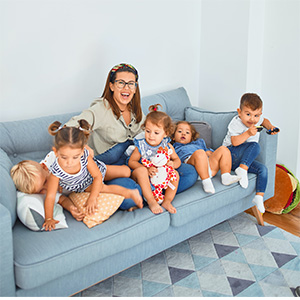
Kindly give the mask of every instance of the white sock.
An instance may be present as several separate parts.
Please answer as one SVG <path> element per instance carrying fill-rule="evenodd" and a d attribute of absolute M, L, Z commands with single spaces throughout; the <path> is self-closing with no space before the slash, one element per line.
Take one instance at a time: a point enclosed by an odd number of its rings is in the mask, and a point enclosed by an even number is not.
<path fill-rule="evenodd" d="M 210 193 L 214 194 L 215 192 L 215 191 L 211 178 L 209 178 L 202 180 L 202 182 L 203 188 L 206 193 Z"/>
<path fill-rule="evenodd" d="M 239 181 L 241 178 L 241 177 L 234 175 L 229 174 L 231 173 L 225 173 L 221 174 L 221 181 L 223 185 L 230 185 L 234 183 Z"/>
<path fill-rule="evenodd" d="M 243 169 L 240 167 L 238 167 L 235 171 L 235 172 L 241 179 L 239 181 L 240 185 L 244 188 L 247 188 L 248 186 L 248 174 L 247 170 Z"/>
<path fill-rule="evenodd" d="M 259 195 L 256 195 L 252 201 L 257 207 L 260 212 L 263 213 L 265 212 L 265 209 L 263 200 L 263 196 Z"/>

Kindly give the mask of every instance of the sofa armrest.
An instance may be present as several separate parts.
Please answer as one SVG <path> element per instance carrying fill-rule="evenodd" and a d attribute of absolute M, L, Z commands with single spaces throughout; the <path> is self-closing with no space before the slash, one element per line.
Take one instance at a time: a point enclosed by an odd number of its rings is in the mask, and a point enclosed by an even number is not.
<path fill-rule="evenodd" d="M 260 139 L 259 142 L 261 149 L 259 156 L 258 155 L 257 160 L 265 165 L 268 169 L 268 181 L 267 188 L 265 193 L 264 200 L 266 200 L 274 196 L 275 182 L 276 161 L 277 155 L 277 151 L 278 135 L 270 135 L 266 134 L 265 130 L 263 130 L 260 135 Z"/>
<path fill-rule="evenodd" d="M 0 203 L 0 253 L 0 297 L 15 296 L 16 289 L 15 286 L 14 272 L 13 251 L 13 241 L 12 232 L 11 217 L 10 213 L 7 208 Z"/>

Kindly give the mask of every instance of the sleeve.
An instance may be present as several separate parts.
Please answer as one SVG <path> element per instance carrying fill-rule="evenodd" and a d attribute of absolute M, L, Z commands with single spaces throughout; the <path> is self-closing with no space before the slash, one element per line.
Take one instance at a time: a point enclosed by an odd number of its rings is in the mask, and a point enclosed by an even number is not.
<path fill-rule="evenodd" d="M 211 151 L 213 152 L 214 150 L 210 148 L 207 148 L 206 144 L 204 140 L 204 139 L 199 138 L 199 140 L 198 138 L 195 142 L 200 148 L 201 149 L 205 151 L 205 152 L 207 151 Z"/>
<path fill-rule="evenodd" d="M 230 123 L 229 122 L 228 128 L 228 132 L 230 136 L 237 136 L 241 134 L 245 131 L 246 126 L 243 125 L 241 121 L 240 121 L 238 117 L 234 117 Z"/>
<path fill-rule="evenodd" d="M 50 166 L 55 162 L 56 158 L 54 151 L 50 151 L 52 152 L 49 152 L 46 156 L 40 163 L 40 164 L 44 164 L 48 169 L 49 170 L 50 170 Z"/>
<path fill-rule="evenodd" d="M 91 126 L 93 130 L 100 128 L 104 122 L 102 121 L 106 119 L 105 115 L 109 112 L 110 113 L 113 113 L 108 111 L 110 110 L 105 108 L 104 101 L 102 98 L 98 98 L 92 102 L 90 107 L 82 112 L 80 115 L 72 117 L 66 124 L 68 126 L 72 126 L 77 127 L 79 126 L 78 122 L 81 118 L 82 119 L 86 120 Z"/>

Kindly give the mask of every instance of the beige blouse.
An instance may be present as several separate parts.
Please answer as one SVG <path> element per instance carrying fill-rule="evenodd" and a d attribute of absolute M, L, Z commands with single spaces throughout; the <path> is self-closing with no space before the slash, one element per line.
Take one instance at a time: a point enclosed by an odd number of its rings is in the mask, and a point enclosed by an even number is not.
<path fill-rule="evenodd" d="M 101 154 L 115 145 L 119 143 L 125 142 L 127 139 L 132 140 L 136 135 L 142 131 L 141 126 L 145 120 L 145 116 L 144 114 L 141 122 L 137 124 L 136 119 L 133 113 L 131 113 L 131 120 L 128 126 L 121 115 L 117 121 L 117 118 L 113 113 L 107 100 L 99 97 L 93 101 L 90 107 L 82 112 L 81 114 L 72 118 L 65 124 L 68 126 L 78 126 L 77 120 L 84 119 L 92 126 L 93 131 L 89 139 L 88 145 L 95 151 L 95 155 Z"/>

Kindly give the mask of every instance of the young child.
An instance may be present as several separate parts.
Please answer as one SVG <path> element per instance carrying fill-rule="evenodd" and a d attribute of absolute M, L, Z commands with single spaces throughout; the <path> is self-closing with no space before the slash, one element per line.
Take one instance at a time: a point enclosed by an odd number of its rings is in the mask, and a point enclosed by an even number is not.
<path fill-rule="evenodd" d="M 129 176 L 131 170 L 126 166 L 108 166 L 89 155 L 89 151 L 85 148 L 90 132 L 90 125 L 84 120 L 78 120 L 79 127 L 67 127 L 56 121 L 49 126 L 48 130 L 50 134 L 55 136 L 53 151 L 56 156 L 55 162 L 50 167 L 50 174 L 45 202 L 45 230 L 49 230 L 53 229 L 58 221 L 53 219 L 53 208 L 55 196 L 58 186 L 71 192 L 89 192 L 90 194 L 85 205 L 87 214 L 93 213 L 97 206 L 96 200 L 99 193 L 112 193 L 120 195 L 126 198 L 132 198 L 139 208 L 143 208 L 143 201 L 137 189 L 133 190 L 116 185 L 105 185 L 102 180 L 110 180 L 119 177 Z"/>
<path fill-rule="evenodd" d="M 173 146 L 175 150 L 182 162 L 193 165 L 196 169 L 202 181 L 204 191 L 208 193 L 215 193 L 215 191 L 211 178 L 215 176 L 220 169 L 221 171 L 221 180 L 223 185 L 229 185 L 239 181 L 240 177 L 230 174 L 231 168 L 231 152 L 224 146 L 219 147 L 215 151 L 207 148 L 204 140 L 200 138 L 198 133 L 193 125 L 186 121 L 178 121 L 176 124 L 175 132 L 172 136 L 172 140 L 175 142 Z"/>
<path fill-rule="evenodd" d="M 13 180 L 15 184 L 17 189 L 21 192 L 29 194 L 45 194 L 47 190 L 47 182 L 50 175 L 48 168 L 51 166 L 43 161 L 40 163 L 30 160 L 24 160 L 13 166 L 10 173 Z M 85 215 L 77 209 L 77 208 L 70 199 L 66 196 L 61 194 L 59 197 L 58 204 L 60 204 L 64 209 L 68 210 L 77 221 L 82 221 Z"/>
<path fill-rule="evenodd" d="M 133 168 L 132 177 L 141 187 L 143 195 L 147 202 L 151 211 L 155 214 L 158 214 L 163 212 L 162 206 L 171 213 L 176 213 L 176 208 L 171 204 L 176 194 L 179 178 L 178 172 L 176 170 L 176 180 L 172 180 L 171 182 L 175 188 L 168 187 L 165 191 L 164 199 L 160 206 L 158 202 L 156 201 L 152 192 L 152 187 L 149 179 L 157 173 L 157 168 L 153 166 L 149 167 L 144 166 L 140 161 L 143 158 L 149 160 L 156 155 L 157 151 L 160 147 L 171 149 L 170 160 L 167 164 L 175 169 L 181 166 L 181 161 L 174 150 L 173 146 L 169 143 L 170 141 L 169 135 L 173 133 L 173 124 L 171 118 L 165 113 L 161 111 L 158 111 L 159 104 L 149 106 L 149 112 L 143 125 L 145 132 L 145 138 L 138 139 L 134 139 L 134 143 L 136 147 L 129 158 L 128 165 L 132 170 Z"/>
<path fill-rule="evenodd" d="M 237 109 L 238 113 L 231 121 L 228 126 L 228 131 L 223 141 L 223 145 L 228 147 L 231 153 L 232 159 L 232 170 L 241 178 L 239 182 L 243 188 L 248 188 L 248 172 L 257 174 L 256 195 L 252 201 L 261 213 L 265 212 L 263 201 L 263 198 L 267 183 L 267 168 L 255 159 L 258 155 L 260 151 L 259 141 L 260 129 L 257 125 L 260 125 L 266 128 L 270 134 L 276 134 L 280 130 L 273 126 L 269 120 L 263 117 L 262 112 L 262 100 L 257 94 L 251 93 L 246 93 L 241 98 L 240 103 L 240 107 Z"/>

